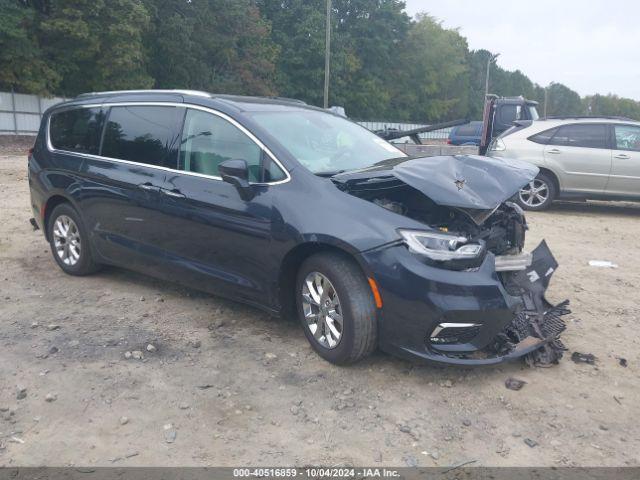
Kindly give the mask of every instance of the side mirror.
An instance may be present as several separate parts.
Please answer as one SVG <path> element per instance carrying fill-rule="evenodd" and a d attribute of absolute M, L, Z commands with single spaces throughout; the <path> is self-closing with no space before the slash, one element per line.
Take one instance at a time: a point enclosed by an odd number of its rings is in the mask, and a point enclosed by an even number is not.
<path fill-rule="evenodd" d="M 238 191 L 241 198 L 246 201 L 251 200 L 254 196 L 253 190 L 248 180 L 248 167 L 245 160 L 237 159 L 233 159 L 222 162 L 218 167 L 218 170 L 222 178 L 222 180 L 235 186 Z"/>

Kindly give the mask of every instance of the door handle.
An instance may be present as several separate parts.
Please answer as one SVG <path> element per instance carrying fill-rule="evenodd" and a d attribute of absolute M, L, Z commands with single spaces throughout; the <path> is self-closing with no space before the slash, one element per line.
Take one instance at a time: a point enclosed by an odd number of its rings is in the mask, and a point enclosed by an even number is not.
<path fill-rule="evenodd" d="M 163 193 L 168 196 L 176 198 L 186 198 L 184 194 L 182 194 L 179 190 L 175 189 L 171 190 L 165 189 L 161 189 L 162 193 Z"/>
<path fill-rule="evenodd" d="M 557 149 L 553 148 L 555 149 L 551 149 L 546 153 L 555 154 L 560 154 L 561 152 L 561 150 Z"/>
<path fill-rule="evenodd" d="M 614 158 L 619 159 L 629 159 L 631 158 L 630 155 L 624 154 L 618 154 L 614 156 Z"/>
<path fill-rule="evenodd" d="M 138 187 L 144 190 L 149 191 L 158 191 L 160 188 L 148 182 L 138 185 Z"/>

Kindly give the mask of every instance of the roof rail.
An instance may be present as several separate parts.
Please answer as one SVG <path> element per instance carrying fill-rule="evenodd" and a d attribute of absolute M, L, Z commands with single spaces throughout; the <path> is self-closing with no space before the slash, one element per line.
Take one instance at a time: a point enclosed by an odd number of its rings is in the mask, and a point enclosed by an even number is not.
<path fill-rule="evenodd" d="M 304 100 L 289 97 L 273 96 L 269 96 L 271 97 L 266 97 L 268 98 L 276 100 L 288 101 L 293 103 L 297 103 L 305 105 L 307 105 L 307 104 Z"/>
<path fill-rule="evenodd" d="M 631 118 L 619 116 L 598 116 L 600 115 L 592 116 L 586 115 L 584 116 L 549 116 L 541 118 L 542 119 L 556 120 L 573 119 L 600 119 L 619 120 L 636 122 L 640 121 Z"/>
<path fill-rule="evenodd" d="M 282 101 L 306 105 L 308 104 L 304 101 L 299 99 L 287 97 L 275 96 L 249 96 L 233 94 L 219 94 L 213 93 L 210 95 L 212 98 L 231 101 L 242 101 L 242 99 L 262 99 L 271 100 Z"/>
<path fill-rule="evenodd" d="M 120 90 L 112 91 L 90 92 L 79 94 L 74 98 L 83 98 L 97 96 L 105 96 L 110 95 L 125 94 L 129 93 L 133 94 L 140 93 L 170 93 L 199 96 L 210 98 L 212 95 L 206 92 L 194 90 L 174 89 L 145 89 L 143 90 Z"/>

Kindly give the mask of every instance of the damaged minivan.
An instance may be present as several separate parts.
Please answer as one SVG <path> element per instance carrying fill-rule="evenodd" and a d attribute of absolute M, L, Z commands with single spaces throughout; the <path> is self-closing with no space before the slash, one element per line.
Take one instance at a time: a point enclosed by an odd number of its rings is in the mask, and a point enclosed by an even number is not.
<path fill-rule="evenodd" d="M 87 275 L 107 264 L 122 267 L 257 306 L 273 314 L 296 315 L 314 351 L 336 365 L 354 362 L 378 349 L 405 357 L 459 365 L 492 364 L 523 356 L 531 363 L 554 363 L 565 350 L 558 337 L 565 327 L 561 317 L 568 312 L 566 302 L 552 306 L 544 296 L 557 264 L 544 241 L 530 253 L 525 250 L 526 220 L 520 207 L 511 200 L 539 171 L 528 163 L 472 156 L 409 157 L 379 137 L 347 119 L 294 100 L 217 95 L 202 92 L 157 90 L 91 93 L 54 106 L 46 112 L 28 163 L 34 227 L 42 229 L 58 265 L 66 274 Z"/>

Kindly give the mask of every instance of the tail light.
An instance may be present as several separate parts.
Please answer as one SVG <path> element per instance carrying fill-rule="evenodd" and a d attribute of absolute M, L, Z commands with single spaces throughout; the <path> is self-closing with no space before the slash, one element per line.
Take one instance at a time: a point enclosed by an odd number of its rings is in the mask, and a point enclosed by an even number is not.
<path fill-rule="evenodd" d="M 450 138 L 447 139 L 447 144 L 451 145 L 452 143 L 452 142 Z"/>
<path fill-rule="evenodd" d="M 34 147 L 32 147 L 28 149 L 28 155 L 32 155 L 34 151 Z"/>

